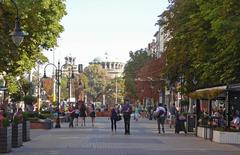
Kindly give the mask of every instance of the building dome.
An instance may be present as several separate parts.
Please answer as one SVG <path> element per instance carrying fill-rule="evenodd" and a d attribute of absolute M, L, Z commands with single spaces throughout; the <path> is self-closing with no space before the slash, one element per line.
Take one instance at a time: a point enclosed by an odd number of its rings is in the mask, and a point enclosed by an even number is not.
<path fill-rule="evenodd" d="M 111 77 L 113 77 L 117 76 L 117 77 L 121 76 L 122 72 L 123 72 L 124 64 L 123 62 L 119 61 L 119 59 L 117 58 L 115 58 L 111 56 L 107 53 L 106 53 L 102 56 L 103 57 L 99 56 L 93 59 L 93 61 L 88 64 L 99 64 L 108 72 Z"/>
<path fill-rule="evenodd" d="M 104 61 L 102 58 L 103 57 L 97 57 L 93 59 L 93 62 L 96 63 L 100 63 Z"/>
<path fill-rule="evenodd" d="M 113 57 L 107 53 L 105 53 L 103 57 L 99 56 L 93 59 L 93 62 L 97 63 L 108 62 L 120 62 L 118 58 Z"/>

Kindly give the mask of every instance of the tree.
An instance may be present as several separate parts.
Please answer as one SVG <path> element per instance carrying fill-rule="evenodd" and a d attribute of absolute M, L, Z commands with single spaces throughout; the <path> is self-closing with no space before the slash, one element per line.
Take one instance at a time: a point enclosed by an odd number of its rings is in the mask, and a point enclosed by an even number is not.
<path fill-rule="evenodd" d="M 118 103 L 123 103 L 125 94 L 124 88 L 125 90 L 124 79 L 121 77 L 114 77 L 116 78 L 112 79 L 107 83 L 106 90 L 105 95 L 106 93 L 106 101 L 109 103 L 115 103 L 116 99 L 116 88 L 117 90 L 117 99 Z"/>
<path fill-rule="evenodd" d="M 65 5 L 64 0 L 41 0 L 35 1 L 31 0 L 25 1 L 16 0 L 17 4 L 19 8 L 19 15 L 21 19 L 21 28 L 28 33 L 20 47 L 18 48 L 14 45 L 9 35 L 9 33 L 13 30 L 15 22 L 16 12 L 13 4 L 9 1 L 5 1 L 0 3 L 0 63 L 0 72 L 6 72 L 6 74 L 11 76 L 22 75 L 26 71 L 30 71 L 35 64 L 36 60 L 42 60 L 44 63 L 47 59 L 41 52 L 43 49 L 48 50 L 57 46 L 57 39 L 59 35 L 63 30 L 63 26 L 60 25 L 60 21 L 65 14 L 66 16 Z M 8 84 L 11 82 L 9 80 Z"/>
<path fill-rule="evenodd" d="M 68 99 L 69 97 L 69 81 L 68 77 L 63 75 L 61 79 L 60 85 L 61 91 L 60 90 L 61 96 L 60 94 L 61 98 L 62 99 Z"/>
<path fill-rule="evenodd" d="M 94 64 L 90 65 L 84 69 L 84 73 L 87 77 L 88 78 L 88 82 L 85 88 L 85 92 L 87 93 L 88 97 L 90 97 L 93 102 L 98 101 L 96 100 L 101 101 L 100 97 L 104 94 L 105 94 L 107 83 L 108 85 L 109 78 L 107 72 L 101 67 L 102 66 L 97 64 Z"/>
<path fill-rule="evenodd" d="M 52 78 L 49 78 L 41 80 L 44 82 L 42 82 L 42 86 L 44 90 L 45 92 L 46 90 L 47 97 L 52 103 L 53 101 L 53 79 Z"/>
<path fill-rule="evenodd" d="M 13 102 L 15 102 L 24 101 L 25 107 L 26 109 L 26 105 L 31 105 L 36 102 L 36 97 L 33 96 L 34 88 L 34 87 L 33 83 L 29 81 L 29 80 L 22 76 L 18 78 L 12 77 L 10 77 L 12 78 L 7 80 L 12 82 L 8 85 L 10 90 L 9 92 L 13 92 L 9 94 Z"/>
<path fill-rule="evenodd" d="M 213 85 L 226 84 L 234 82 L 239 82 L 239 73 L 238 69 L 240 65 L 239 61 L 240 57 L 239 51 L 240 47 L 239 43 L 240 41 L 240 32 L 239 28 L 240 24 L 240 19 L 238 15 L 240 11 L 239 9 L 240 5 L 239 1 L 235 0 L 210 1 L 198 0 L 171 0 L 168 9 L 160 16 L 162 17 L 159 23 L 165 29 L 165 33 L 169 35 L 169 40 L 166 44 L 166 54 L 167 64 L 165 70 L 165 76 L 173 83 L 180 80 L 180 76 L 183 78 L 181 91 L 187 93 L 197 88 L 192 86 L 194 86 L 193 80 L 197 81 L 197 87 L 205 87 Z"/>
<path fill-rule="evenodd" d="M 147 63 L 152 60 L 152 57 L 148 55 L 146 51 L 142 49 L 141 49 L 134 52 L 130 51 L 132 52 L 129 53 L 130 59 L 127 63 L 124 68 L 124 78 L 123 76 L 125 83 L 125 88 L 126 94 L 130 95 L 135 98 L 136 96 L 136 90 L 135 81 L 137 72 Z"/>
<path fill-rule="evenodd" d="M 74 79 L 73 84 L 73 85 L 75 92 L 75 96 L 76 100 L 80 101 L 84 101 L 85 97 L 84 89 L 85 90 L 89 90 L 88 81 L 89 83 L 88 76 L 87 78 L 86 74 L 82 73 L 78 74 L 77 74 Z"/>
<path fill-rule="evenodd" d="M 23 75 L 26 71 L 30 71 L 36 64 L 36 61 L 40 60 L 45 63 L 48 59 L 42 54 L 42 50 L 48 50 L 54 48 L 57 44 L 57 39 L 62 31 L 63 33 L 63 27 L 60 23 L 60 21 L 65 14 L 66 16 L 65 5 L 64 0 L 44 0 L 32 1 L 34 0 L 23 1 L 17 0 L 16 2 L 19 9 L 19 15 L 21 24 L 21 28 L 28 33 L 20 47 L 18 48 L 14 45 L 9 34 L 13 30 L 15 22 L 16 12 L 13 4 L 9 1 L 5 1 L 0 3 L 0 73 L 6 72 L 6 74 L 4 78 L 6 82 L 6 85 L 10 94 L 15 94 L 18 88 L 16 81 L 12 80 L 14 77 Z"/>

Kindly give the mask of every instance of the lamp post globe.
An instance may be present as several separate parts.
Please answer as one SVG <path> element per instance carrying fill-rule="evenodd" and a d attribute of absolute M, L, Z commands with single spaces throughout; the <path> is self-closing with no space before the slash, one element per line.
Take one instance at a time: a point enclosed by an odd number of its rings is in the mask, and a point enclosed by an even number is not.
<path fill-rule="evenodd" d="M 28 33 L 23 32 L 20 25 L 19 9 L 17 5 L 16 0 L 10 0 L 11 2 L 14 6 L 16 10 L 16 14 L 15 25 L 14 30 L 9 34 L 11 37 L 14 44 L 18 47 L 19 47 L 19 46 L 22 42 L 24 38 L 27 34 Z M 4 0 L 0 0 L 1 5 L 3 2 L 4 4 Z"/>
<path fill-rule="evenodd" d="M 19 18 L 17 17 L 15 22 L 15 26 L 14 30 L 10 33 L 10 35 L 12 38 L 12 40 L 17 47 L 21 44 L 24 38 L 27 34 L 21 30 Z"/>

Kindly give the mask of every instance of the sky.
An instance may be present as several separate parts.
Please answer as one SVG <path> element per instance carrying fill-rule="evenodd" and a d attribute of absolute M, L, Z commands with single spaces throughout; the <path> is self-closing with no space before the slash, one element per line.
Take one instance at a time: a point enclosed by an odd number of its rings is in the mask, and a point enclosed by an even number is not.
<path fill-rule="evenodd" d="M 168 0 L 66 0 L 67 14 L 62 20 L 61 23 L 64 27 L 64 31 L 58 41 L 59 47 L 55 48 L 54 51 L 45 51 L 44 54 L 49 58 L 49 62 L 53 62 L 53 52 L 55 56 L 55 63 L 59 60 L 64 64 L 64 56 L 71 56 L 76 57 L 76 63 L 85 65 L 84 67 L 96 57 L 103 56 L 106 52 L 113 57 L 117 57 L 120 61 L 125 62 L 129 59 L 129 51 L 135 51 L 142 48 L 146 48 L 148 43 L 152 41 L 154 33 L 156 32 L 158 28 L 155 24 L 158 19 L 158 17 L 166 8 L 168 4 Z"/>

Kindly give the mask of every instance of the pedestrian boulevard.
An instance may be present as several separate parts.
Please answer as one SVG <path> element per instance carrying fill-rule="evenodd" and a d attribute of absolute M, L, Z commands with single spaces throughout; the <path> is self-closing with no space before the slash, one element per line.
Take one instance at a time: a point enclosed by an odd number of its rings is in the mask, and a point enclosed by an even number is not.
<path fill-rule="evenodd" d="M 68 128 L 68 123 L 61 123 L 61 129 L 41 130 L 39 129 L 31 130 L 31 141 L 24 143 L 24 146 L 12 150 L 12 152 L 8 155 L 157 155 L 161 154 L 168 155 L 208 155 L 240 155 L 240 145 L 231 145 L 219 144 L 193 136 L 195 135 L 190 134 L 186 136 L 182 133 L 178 135 L 174 134 L 174 130 L 167 126 L 165 134 L 158 134 L 157 129 L 156 121 L 152 120 L 142 119 L 137 122 L 131 119 L 131 135 L 124 135 L 124 125 L 122 119 L 117 125 L 117 133 L 112 133 L 110 129 L 110 121 L 106 118 L 96 118 L 96 123 L 93 129 L 88 118 L 85 127 Z"/>

